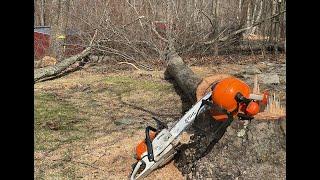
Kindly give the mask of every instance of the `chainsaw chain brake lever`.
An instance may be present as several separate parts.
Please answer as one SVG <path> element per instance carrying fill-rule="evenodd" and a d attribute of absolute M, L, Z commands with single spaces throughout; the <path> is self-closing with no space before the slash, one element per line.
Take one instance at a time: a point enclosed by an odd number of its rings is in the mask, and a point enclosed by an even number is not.
<path fill-rule="evenodd" d="M 150 137 L 150 133 L 149 135 L 150 130 L 155 132 L 159 132 L 163 129 L 168 128 L 167 124 L 166 124 L 157 118 L 155 117 L 151 117 L 156 121 L 157 125 L 157 129 L 150 126 L 147 127 L 145 133 L 146 133 L 146 137 L 145 141 L 147 146 L 148 157 L 149 161 L 154 161 L 153 147 L 151 138 Z"/>
<path fill-rule="evenodd" d="M 210 108 L 214 108 L 214 103 L 213 105 L 212 101 L 208 100 L 202 100 L 202 104 L 205 105 L 209 106 Z"/>
<path fill-rule="evenodd" d="M 156 122 L 157 124 L 157 129 L 160 130 L 164 129 L 168 129 L 168 128 L 167 124 L 162 121 L 156 117 L 152 117 L 152 120 L 153 118 Z"/>

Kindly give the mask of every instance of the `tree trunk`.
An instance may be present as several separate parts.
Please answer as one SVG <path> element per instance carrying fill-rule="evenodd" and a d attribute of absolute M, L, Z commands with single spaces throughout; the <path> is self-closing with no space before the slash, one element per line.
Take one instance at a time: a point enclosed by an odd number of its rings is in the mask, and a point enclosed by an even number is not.
<path fill-rule="evenodd" d="M 168 48 L 169 52 L 175 52 L 174 44 L 173 33 L 173 5 L 171 0 L 167 0 L 166 3 L 167 18 L 166 16 L 168 27 L 166 29 L 166 34 L 168 41 Z"/>
<path fill-rule="evenodd" d="M 63 57 L 64 53 L 64 48 L 63 46 L 65 41 L 66 33 L 66 29 L 68 21 L 69 4 L 70 0 L 55 0 L 52 2 L 51 21 L 51 33 L 50 46 L 52 56 L 56 58 L 59 62 Z"/>
<path fill-rule="evenodd" d="M 253 23 L 252 24 L 255 22 L 261 21 L 260 20 L 262 12 L 263 5 L 263 1 L 262 0 L 260 1 L 259 10 Z M 251 33 L 254 34 L 255 34 L 257 27 L 256 25 L 254 28 L 253 26 Z"/>
<path fill-rule="evenodd" d="M 235 179 L 239 178 L 246 179 L 250 178 L 257 179 L 281 179 L 285 178 L 285 130 L 284 120 L 280 121 L 257 121 L 245 126 L 237 121 L 233 121 L 231 125 L 213 120 L 212 116 L 207 112 L 200 114 L 192 125 L 186 132 L 190 134 L 191 138 L 188 144 L 184 144 L 178 149 L 178 153 L 175 159 L 175 166 L 189 179 Z M 198 99 L 199 90 L 203 86 L 211 86 L 205 81 L 212 82 L 212 76 L 202 79 L 195 74 L 183 61 L 177 54 L 169 54 L 167 60 L 166 76 L 174 79 L 179 89 L 183 91 L 183 96 L 187 96 L 189 101 L 193 103 Z M 227 75 L 217 75 L 214 81 L 229 76 Z M 243 135 L 239 136 L 239 131 L 244 131 Z"/>
<path fill-rule="evenodd" d="M 45 0 L 41 0 L 40 3 L 41 1 L 40 12 L 40 24 L 41 26 L 45 26 L 46 25 L 45 18 Z"/>
<path fill-rule="evenodd" d="M 217 39 L 219 35 L 220 31 L 220 22 L 219 17 L 220 19 L 219 14 L 219 1 L 217 0 L 215 0 L 215 21 L 214 19 L 215 23 L 214 21 L 215 27 L 215 32 L 214 30 L 215 34 L 214 35 L 215 39 Z M 219 43 L 218 40 L 215 44 L 214 42 L 214 55 L 217 56 L 219 55 Z"/>
<path fill-rule="evenodd" d="M 168 55 L 168 62 L 166 72 L 169 76 L 173 77 L 175 81 L 184 93 L 192 103 L 196 102 L 196 93 L 197 85 L 201 82 L 201 78 L 194 74 L 192 70 L 187 66 L 186 66 L 181 57 L 176 54 L 172 54 Z"/>
<path fill-rule="evenodd" d="M 246 27 L 248 18 L 248 13 L 250 0 L 243 0 L 241 5 L 240 20 L 239 29 L 244 29 L 242 28 Z M 239 44 L 242 38 L 242 34 L 246 32 L 244 31 L 240 33 L 236 36 Z"/>

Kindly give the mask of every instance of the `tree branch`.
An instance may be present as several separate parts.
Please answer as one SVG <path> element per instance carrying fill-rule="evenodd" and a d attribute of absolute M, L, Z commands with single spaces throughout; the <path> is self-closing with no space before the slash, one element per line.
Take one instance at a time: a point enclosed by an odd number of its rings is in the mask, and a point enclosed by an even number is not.
<path fill-rule="evenodd" d="M 152 28 L 151 26 L 152 31 L 156 34 L 159 39 L 167 43 L 168 43 L 168 40 L 162 37 L 155 28 L 153 21 L 151 24 L 152 24 Z"/>
<path fill-rule="evenodd" d="M 217 39 L 216 39 L 202 43 L 205 45 L 208 45 L 213 44 L 218 41 L 221 42 L 223 42 L 234 36 L 243 32 L 252 28 L 261 24 L 266 21 L 274 18 L 284 13 L 285 12 L 287 11 L 285 10 L 277 14 L 263 20 L 255 23 L 250 26 L 243 28 L 233 32 L 230 34 L 224 37 Z"/>
<path fill-rule="evenodd" d="M 127 64 L 133 66 L 136 70 L 140 70 L 137 66 L 132 63 L 126 62 L 121 62 L 117 63 L 120 65 L 121 64 Z"/>

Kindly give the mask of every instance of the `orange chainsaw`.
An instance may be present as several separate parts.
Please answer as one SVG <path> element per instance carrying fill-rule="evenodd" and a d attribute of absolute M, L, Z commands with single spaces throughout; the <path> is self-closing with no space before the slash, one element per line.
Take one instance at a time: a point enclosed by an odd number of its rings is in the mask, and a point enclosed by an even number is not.
<path fill-rule="evenodd" d="M 267 105 L 267 93 L 259 94 L 251 94 L 249 86 L 242 81 L 234 77 L 230 77 L 221 80 L 211 86 L 211 91 L 204 96 L 186 112 L 184 116 L 177 121 L 172 127 L 169 127 L 158 119 L 154 118 L 157 123 L 157 129 L 150 126 L 148 126 L 145 131 L 147 137 L 137 145 L 135 157 L 136 157 L 137 161 L 133 166 L 130 179 L 133 180 L 145 177 L 157 168 L 163 166 L 171 160 L 177 152 L 176 148 L 180 145 L 179 138 L 181 133 L 189 127 L 200 113 L 209 110 L 215 120 L 224 122 L 228 126 L 232 122 L 234 117 L 238 116 L 239 120 L 252 120 L 254 115 L 260 112 L 260 105 Z"/>

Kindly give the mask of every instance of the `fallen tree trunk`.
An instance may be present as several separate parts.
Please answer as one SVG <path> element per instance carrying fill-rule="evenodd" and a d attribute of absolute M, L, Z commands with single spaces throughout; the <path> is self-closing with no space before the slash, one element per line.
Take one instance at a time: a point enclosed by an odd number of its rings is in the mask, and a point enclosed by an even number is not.
<path fill-rule="evenodd" d="M 42 79 L 50 77 L 57 75 L 66 69 L 71 65 L 78 61 L 79 61 L 88 56 L 90 56 L 89 55 L 91 51 L 91 47 L 89 47 L 82 51 L 81 53 L 66 59 L 56 64 L 56 65 L 38 69 L 37 68 L 34 72 L 34 82 L 36 82 Z"/>
<path fill-rule="evenodd" d="M 91 54 L 92 50 L 92 45 L 97 33 L 97 30 L 96 30 L 90 42 L 88 47 L 80 53 L 78 54 L 63 60 L 56 64 L 56 65 L 38 69 L 37 68 L 34 72 L 34 83 L 35 83 L 40 80 L 47 78 L 50 78 L 58 75 L 65 70 L 70 66 L 76 62 L 81 60 L 87 57 Z"/>
<path fill-rule="evenodd" d="M 271 52 L 276 51 L 276 48 L 277 48 L 277 51 L 282 52 L 284 52 L 284 43 L 280 43 L 282 44 L 278 44 L 277 47 L 274 45 L 256 45 L 250 46 L 252 45 L 244 45 L 241 47 L 236 47 L 231 49 L 225 50 L 234 53 L 241 53 L 252 52 L 267 51 Z"/>
<path fill-rule="evenodd" d="M 192 70 L 187 66 L 186 66 L 181 57 L 176 54 L 169 54 L 168 57 L 168 61 L 167 65 L 166 74 L 174 78 L 174 79 L 178 85 L 183 91 L 186 96 L 187 94 L 187 96 L 193 104 L 196 100 L 195 94 L 197 87 L 201 80 L 202 79 L 195 74 L 194 74 Z"/>
<path fill-rule="evenodd" d="M 175 166 L 189 179 L 235 179 L 239 178 L 268 179 L 281 179 L 285 177 L 285 134 L 282 121 L 255 121 L 248 125 L 244 125 L 238 121 L 233 121 L 230 127 L 225 127 L 223 123 L 214 120 L 210 114 L 206 112 L 197 117 L 193 125 L 187 131 L 191 136 L 190 141 L 179 148 L 177 156 L 175 158 Z M 168 54 L 167 61 L 166 77 L 171 77 L 182 91 L 183 95 L 187 96 L 190 102 L 194 103 L 197 99 L 201 98 L 213 82 L 228 76 L 224 75 L 210 76 L 202 79 L 195 74 L 183 61 L 177 54 Z M 272 170 L 277 168 L 277 172 Z"/>

